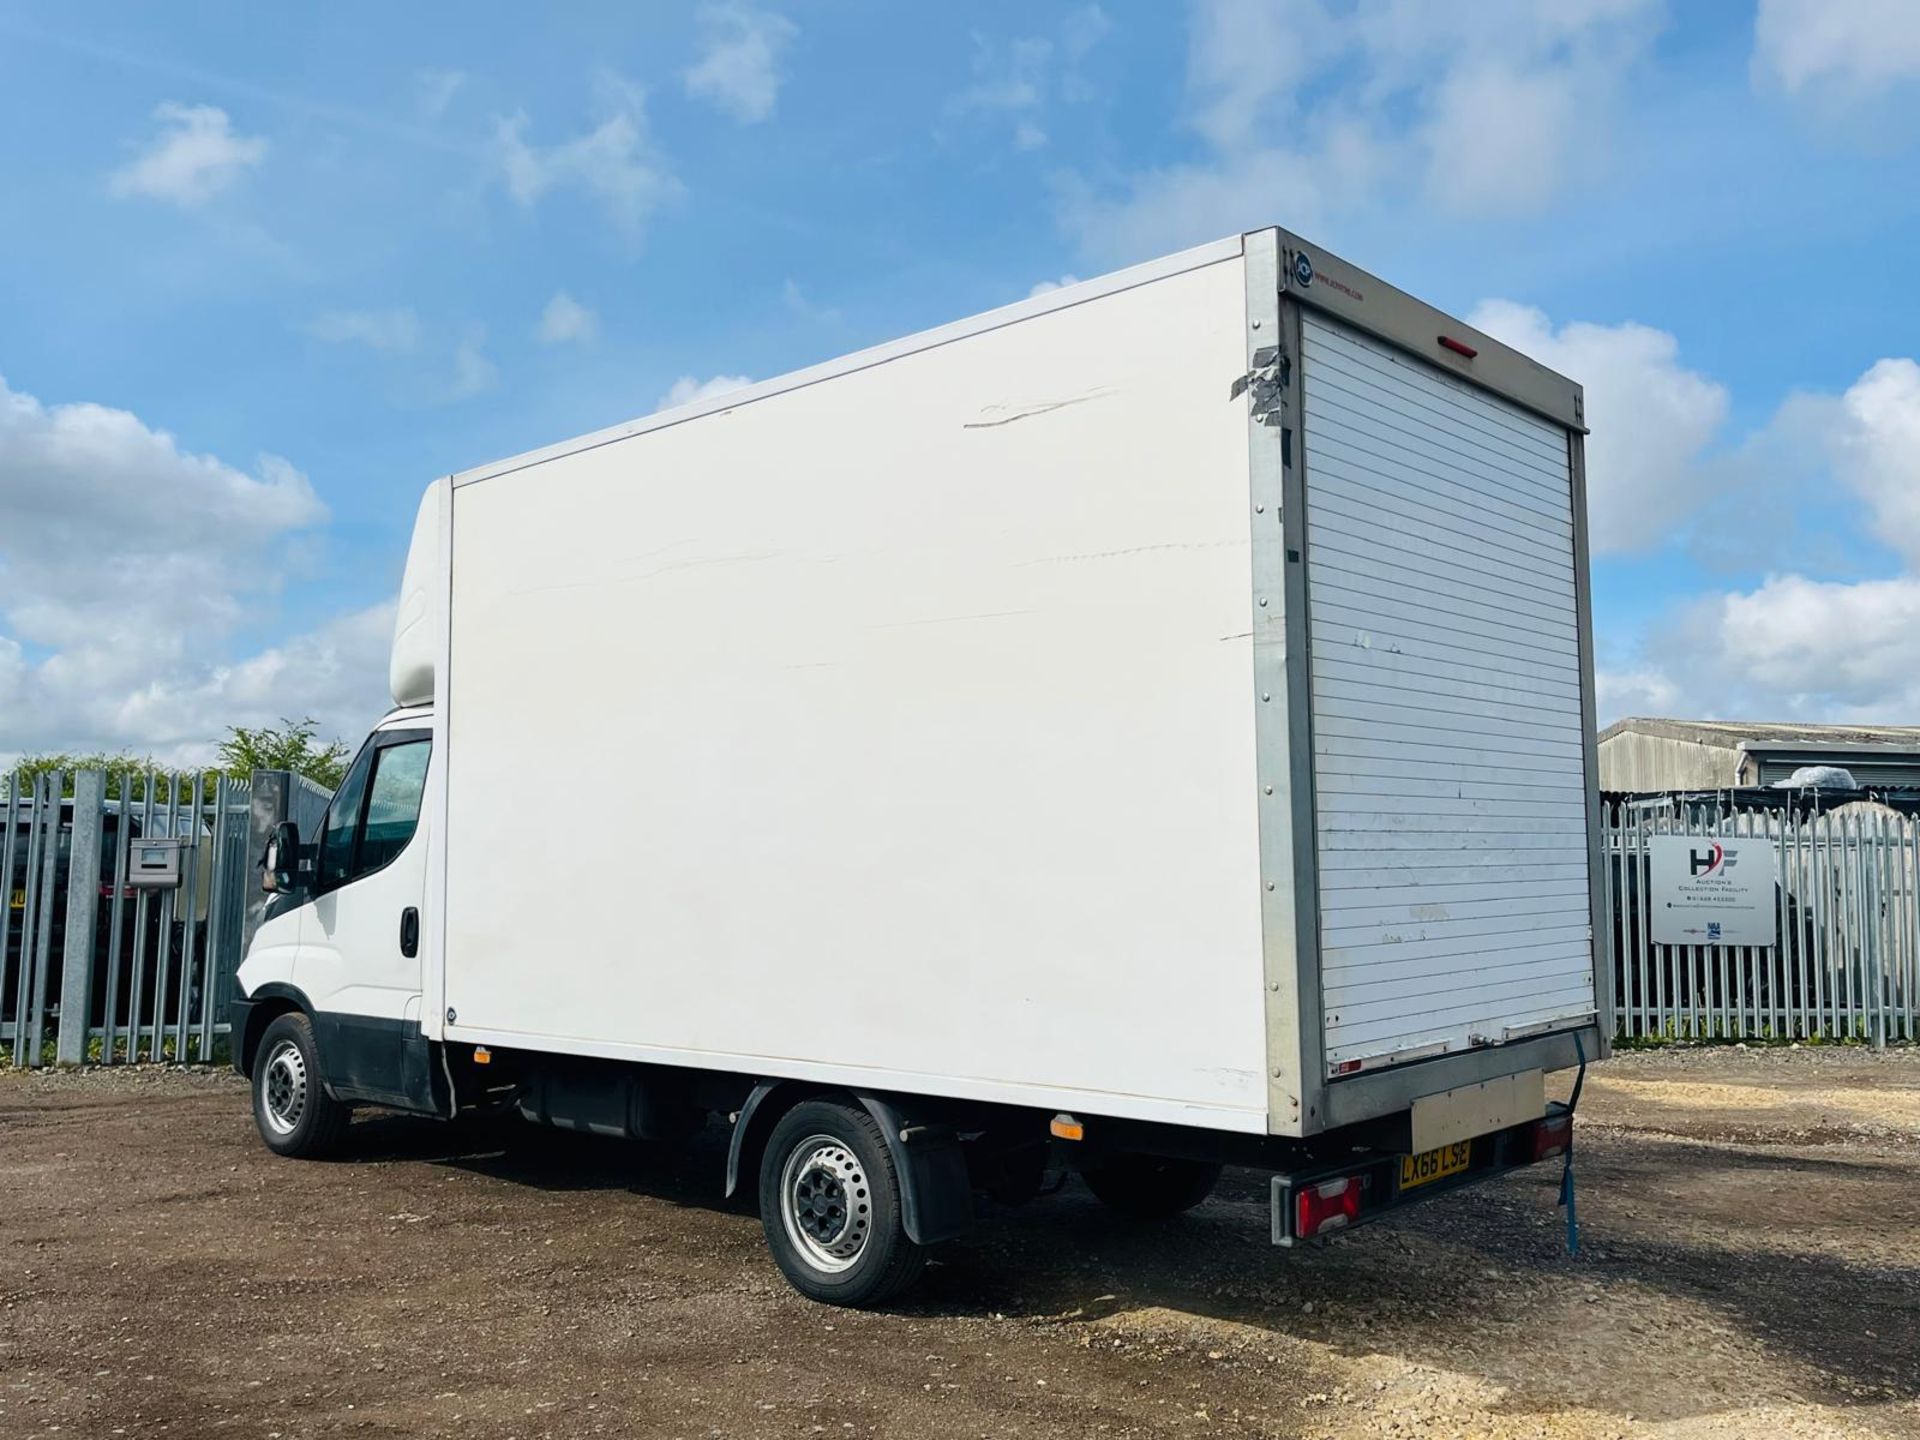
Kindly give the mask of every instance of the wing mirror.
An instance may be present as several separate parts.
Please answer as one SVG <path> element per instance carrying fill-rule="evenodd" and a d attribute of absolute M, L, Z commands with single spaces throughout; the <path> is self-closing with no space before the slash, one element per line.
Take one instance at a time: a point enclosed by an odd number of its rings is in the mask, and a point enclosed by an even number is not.
<path fill-rule="evenodd" d="M 296 824 L 289 820 L 280 822 L 272 830 L 262 860 L 262 889 L 271 893 L 289 893 L 299 889 L 297 875 L 300 851 L 299 831 Z"/>

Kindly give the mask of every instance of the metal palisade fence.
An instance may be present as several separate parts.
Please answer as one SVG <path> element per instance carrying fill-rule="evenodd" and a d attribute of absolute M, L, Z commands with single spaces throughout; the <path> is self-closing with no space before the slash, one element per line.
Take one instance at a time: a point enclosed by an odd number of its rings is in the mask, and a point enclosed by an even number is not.
<path fill-rule="evenodd" d="M 5 877 L 0 923 L 0 1062 L 16 1066 L 147 1061 L 201 1062 L 220 1058 L 232 977 L 258 914 L 256 862 L 265 828 L 291 812 L 307 824 L 325 803 L 325 793 L 297 777 L 266 771 L 244 780 L 213 772 L 83 771 L 0 776 L 6 824 L 0 831 L 0 877 Z"/>
<path fill-rule="evenodd" d="M 1624 1039 L 1776 1039 L 1887 1042 L 1920 1040 L 1920 802 L 1751 790 L 1715 795 L 1607 796 L 1603 836 L 1607 967 L 1617 1034 Z M 257 866 L 267 832 L 284 817 L 315 835 L 329 794 L 298 775 L 264 770 L 242 780 L 212 772 L 80 772 L 0 776 L 6 823 L 0 830 L 0 1065 L 221 1060 L 232 977 L 264 906 Z M 1750 888 L 1771 892 L 1773 944 L 1677 944 L 1657 938 L 1654 850 L 1663 836 L 1722 842 L 1757 841 L 1772 878 L 1748 876 Z"/>
<path fill-rule="evenodd" d="M 1624 1039 L 1772 1039 L 1886 1042 L 1914 1040 L 1920 1029 L 1920 818 L 1908 804 L 1803 791 L 1713 796 L 1608 797 L 1604 837 L 1606 906 L 1609 914 L 1616 1032 Z M 1742 853 L 1773 870 L 1770 888 L 1763 874 L 1746 877 L 1759 908 L 1771 907 L 1772 944 L 1682 944 L 1656 939 L 1663 897 L 1653 859 L 1655 847 L 1667 835 L 1742 846 Z"/>

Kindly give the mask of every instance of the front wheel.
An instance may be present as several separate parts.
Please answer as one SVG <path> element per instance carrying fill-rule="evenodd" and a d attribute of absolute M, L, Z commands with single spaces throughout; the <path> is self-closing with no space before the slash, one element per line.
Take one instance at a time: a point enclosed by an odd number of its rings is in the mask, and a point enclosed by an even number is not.
<path fill-rule="evenodd" d="M 1161 1220 L 1190 1210 L 1209 1197 L 1222 1171 L 1220 1164 L 1135 1154 L 1113 1155 L 1083 1166 L 1081 1175 L 1098 1199 L 1122 1215 L 1139 1220 Z"/>
<path fill-rule="evenodd" d="M 763 1228 L 777 1264 L 792 1286 L 811 1299 L 854 1308 L 880 1305 L 912 1284 L 925 1265 L 926 1249 L 907 1238 L 903 1221 L 901 1181 L 879 1124 L 865 1110 L 820 1100 L 797 1104 L 775 1126 L 762 1157 L 759 1192 Z"/>
<path fill-rule="evenodd" d="M 261 1138 L 272 1151 L 285 1156 L 308 1159 L 324 1154 L 336 1144 L 347 1123 L 350 1109 L 326 1094 L 310 1019 L 297 1011 L 273 1019 L 262 1038 L 253 1069 L 252 1082 L 254 1115 Z"/>

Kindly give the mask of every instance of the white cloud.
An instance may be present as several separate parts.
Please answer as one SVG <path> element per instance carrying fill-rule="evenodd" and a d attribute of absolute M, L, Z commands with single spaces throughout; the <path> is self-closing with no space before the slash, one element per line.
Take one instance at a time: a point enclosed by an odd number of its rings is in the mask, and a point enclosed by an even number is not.
<path fill-rule="evenodd" d="M 697 61 L 684 72 L 683 79 L 688 95 L 710 102 L 742 124 L 765 121 L 773 114 L 781 81 L 779 62 L 782 51 L 798 35 L 798 27 L 785 17 L 732 0 L 706 0 L 695 13 L 705 45 Z"/>
<path fill-rule="evenodd" d="M 342 738 L 352 747 L 390 703 L 386 683 L 396 604 L 390 600 L 324 621 L 315 628 L 233 662 L 187 664 L 154 675 L 147 683 L 103 700 L 98 713 L 108 717 L 117 741 L 100 740 L 105 749 L 119 745 L 182 766 L 204 764 L 211 758 L 212 744 L 233 724 L 260 725 L 313 717 L 325 738 Z"/>
<path fill-rule="evenodd" d="M 418 71 L 415 77 L 418 107 L 422 115 L 430 119 L 438 118 L 444 114 L 458 90 L 463 87 L 467 79 L 466 73 L 456 70 L 427 69 Z"/>
<path fill-rule="evenodd" d="M 1471 324 L 1584 386 L 1587 421 L 1592 431 L 1585 449 L 1592 547 L 1600 553 L 1641 549 L 1673 538 L 1679 526 L 1706 503 L 1713 480 L 1701 461 L 1726 420 L 1730 399 L 1724 386 L 1680 364 L 1678 341 L 1667 332 L 1632 323 L 1610 326 L 1573 322 L 1556 331 L 1542 311 L 1495 299 L 1479 305 L 1468 318 Z"/>
<path fill-rule="evenodd" d="M 182 452 L 169 434 L 151 429 L 127 411 L 86 403 L 49 406 L 0 382 L 0 473 L 6 476 L 8 524 L 0 530 L 0 605 L 13 637 L 56 649 L 129 633 L 150 637 L 196 624 L 223 624 L 235 617 L 230 595 L 208 581 L 228 547 L 254 552 L 325 519 L 325 511 L 306 479 L 283 460 L 263 458 L 252 476 L 214 459 Z"/>
<path fill-rule="evenodd" d="M 544 344 L 557 344 L 571 342 L 590 342 L 598 335 L 598 318 L 593 310 L 562 291 L 556 293 L 546 304 L 535 332 L 537 339 Z"/>
<path fill-rule="evenodd" d="M 1585 110 L 1575 88 L 1554 72 L 1522 69 L 1504 60 L 1488 59 L 1454 68 L 1435 88 L 1424 142 L 1428 152 L 1428 192 L 1455 211 L 1522 212 L 1538 210 L 1559 188 L 1576 126 Z"/>
<path fill-rule="evenodd" d="M 1837 103 L 1852 104 L 1879 98 L 1900 83 L 1920 79 L 1920 7 L 1908 0 L 1760 0 L 1756 16 L 1752 67 L 1756 80 L 1781 86 L 1789 95 L 1818 94 Z"/>
<path fill-rule="evenodd" d="M 1047 132 L 1036 122 L 1029 119 L 1023 119 L 1016 123 L 1013 135 L 1013 143 L 1016 150 L 1027 151 L 1044 147 L 1049 139 Z"/>
<path fill-rule="evenodd" d="M 498 370 L 484 352 L 485 332 L 484 327 L 474 325 L 456 346 L 453 355 L 453 373 L 445 393 L 446 399 L 458 401 L 491 389 L 498 381 Z"/>
<path fill-rule="evenodd" d="M 1358 0 L 1350 6 L 1307 0 L 1281 7 L 1263 0 L 1195 0 L 1190 10 L 1187 80 L 1188 122 L 1205 147 L 1203 158 L 1133 173 L 1110 184 L 1069 176 L 1057 190 L 1061 221 L 1089 256 L 1108 262 L 1131 261 L 1281 218 L 1300 230 L 1398 198 L 1481 217 L 1537 211 L 1597 162 L 1626 78 L 1648 50 L 1665 14 L 1663 0 L 1596 0 L 1542 7 L 1527 0 L 1484 0 L 1469 6 L 1434 5 L 1422 0 Z"/>
<path fill-rule="evenodd" d="M 619 230 L 636 239 L 656 210 L 679 195 L 681 187 L 652 141 L 646 119 L 644 90 L 614 79 L 603 79 L 600 86 L 602 107 L 610 112 L 595 128 L 551 147 L 536 147 L 524 137 L 531 121 L 523 112 L 496 121 L 495 150 L 504 183 L 514 200 L 529 209 L 556 188 L 578 188 L 600 201 Z"/>
<path fill-rule="evenodd" d="M 261 724 L 311 713 L 331 730 L 356 731 L 378 712 L 386 644 L 376 622 L 347 616 L 249 657 L 231 657 L 232 638 L 246 621 L 270 614 L 293 549 L 323 526 L 327 514 L 306 478 L 285 461 L 264 456 L 250 474 L 213 457 L 183 451 L 172 437 L 125 411 L 95 404 L 46 405 L 0 382 L 0 474 L 6 477 L 8 523 L 0 529 L 0 738 L 10 750 L 126 748 L 180 762 L 201 759 L 229 723 Z"/>
<path fill-rule="evenodd" d="M 1770 578 L 1755 590 L 1709 602 L 1701 617 L 1713 623 L 1721 641 L 1723 663 L 1743 677 L 1747 685 L 1785 696 L 1796 709 L 1813 699 L 1852 708 L 1881 703 L 1890 689 L 1911 696 L 1920 693 L 1920 581 L 1910 577 L 1853 583 L 1824 583 L 1792 575 Z"/>
<path fill-rule="evenodd" d="M 1028 298 L 1034 298 L 1068 286 L 1080 283 L 1080 277 L 1069 273 L 1063 275 L 1056 280 L 1044 279 L 1035 283 L 1028 292 Z"/>
<path fill-rule="evenodd" d="M 1671 716 L 1685 712 L 1690 718 L 1710 718 L 1699 715 L 1668 676 L 1659 670 L 1643 666 L 1622 670 L 1597 669 L 1595 676 L 1597 722 L 1603 726 L 1624 715 Z"/>
<path fill-rule="evenodd" d="M 1886 358 L 1875 363 L 1841 394 L 1798 391 L 1787 396 L 1770 419 L 1711 465 L 1713 500 L 1695 526 L 1694 550 L 1719 568 L 1743 570 L 1820 570 L 1843 576 L 1868 572 L 1886 562 L 1864 540 L 1877 538 L 1911 570 L 1920 573 L 1920 365 L 1910 358 Z"/>
<path fill-rule="evenodd" d="M 950 99 L 944 109 L 950 121 L 1005 125 L 1014 150 L 1035 151 L 1050 143 L 1045 114 L 1051 98 L 1084 102 L 1096 93 L 1079 67 L 1111 27 L 1106 14 L 1097 4 L 1086 4 L 1068 13 L 1059 23 L 1057 40 L 1043 36 L 1025 36 L 1004 40 L 973 34 L 972 82 Z"/>
<path fill-rule="evenodd" d="M 1060 87 L 1062 98 L 1071 102 L 1083 102 L 1095 98 L 1098 92 L 1093 84 L 1080 70 L 1079 66 L 1111 29 L 1111 21 L 1098 3 L 1087 3 L 1068 13 L 1060 27 L 1061 48 L 1065 61 Z"/>
<path fill-rule="evenodd" d="M 1249 148 L 1225 154 L 1216 162 L 1174 165 L 1133 174 L 1119 195 L 1110 195 L 1072 174 L 1058 178 L 1056 196 L 1061 222 L 1086 257 L 1102 265 L 1125 265 L 1283 219 L 1290 228 L 1311 234 L 1324 232 L 1329 214 L 1353 205 L 1375 190 L 1384 156 L 1362 127 L 1342 125 L 1322 135 L 1318 149 L 1310 153 L 1278 148 Z"/>
<path fill-rule="evenodd" d="M 1783 474 L 1765 477 L 1760 495 L 1736 497 L 1791 535 L 1795 500 L 1842 521 L 1856 503 L 1876 532 L 1907 565 L 1904 573 L 1858 581 L 1776 572 L 1756 586 L 1695 598 L 1649 628 L 1634 665 L 1612 673 L 1601 694 L 1602 722 L 1628 710 L 1753 719 L 1907 720 L 1920 711 L 1920 365 L 1903 357 L 1878 361 L 1841 395 L 1794 394 L 1738 451 L 1738 468 L 1777 461 Z M 1845 547 L 1856 564 L 1860 546 Z"/>
<path fill-rule="evenodd" d="M 1030 37 L 1016 39 L 1002 47 L 976 34 L 974 62 L 975 80 L 952 102 L 958 110 L 1031 110 L 1043 100 L 1045 72 L 1053 53 L 1053 44 L 1044 38 Z"/>
<path fill-rule="evenodd" d="M 236 135 L 226 112 L 216 107 L 167 102 L 153 111 L 161 130 L 140 155 L 109 178 L 109 191 L 116 196 L 144 196 L 192 208 L 204 203 L 232 185 L 246 171 L 259 165 L 269 149 L 266 138 Z"/>
<path fill-rule="evenodd" d="M 1284 119 L 1296 110 L 1296 92 L 1317 68 L 1345 47 L 1342 26 L 1319 0 L 1306 0 L 1286 8 L 1262 0 L 1204 0 L 1190 8 L 1187 78 L 1192 125 L 1222 152 L 1262 141 L 1259 132 L 1267 121 Z"/>
<path fill-rule="evenodd" d="M 411 308 L 397 307 L 392 309 L 364 311 L 330 311 L 317 316 L 307 327 L 308 333 L 318 339 L 332 343 L 357 343 L 379 351 L 406 352 L 417 348 L 421 338 L 421 326 L 418 316 Z"/>
<path fill-rule="evenodd" d="M 1680 699 L 1668 709 L 1697 716 L 1760 719 L 1782 718 L 1906 722 L 1920 709 L 1920 579 L 1910 576 L 1850 583 L 1815 580 L 1792 574 L 1770 577 L 1753 589 L 1709 597 L 1684 608 L 1648 645 L 1649 655 Z"/>
<path fill-rule="evenodd" d="M 1622 90 L 1635 67 L 1646 59 L 1666 17 L 1665 0 L 1585 0 L 1578 4 L 1537 5 L 1524 0 L 1494 0 L 1455 9 L 1388 0 L 1385 30 L 1369 30 L 1363 38 L 1377 87 L 1408 95 L 1416 110 L 1407 136 L 1415 150 L 1428 203 L 1475 217 L 1539 212 L 1561 191 L 1604 164 L 1607 138 Z"/>
<path fill-rule="evenodd" d="M 798 283 L 790 277 L 783 282 L 782 297 L 783 303 L 790 312 L 810 322 L 816 323 L 837 324 L 842 318 L 840 312 L 834 307 L 816 302 L 806 294 Z"/>
<path fill-rule="evenodd" d="M 393 370 L 409 404 L 434 404 L 460 401 L 495 387 L 499 371 L 485 352 L 486 329 L 473 323 L 450 346 L 448 334 L 433 335 L 409 306 L 382 310 L 324 312 L 306 325 L 307 333 L 327 343 L 361 346 L 389 357 L 411 357 Z M 579 315 L 568 314 L 560 303 L 575 304 L 562 293 L 550 301 L 539 332 L 544 340 L 548 327 L 571 324 L 581 333 L 561 338 L 587 338 L 595 325 L 592 313 L 579 306 Z"/>
<path fill-rule="evenodd" d="M 1867 504 L 1876 534 L 1920 572 L 1920 365 L 1910 358 L 1881 359 L 1841 396 L 1828 440 L 1836 472 Z"/>
<path fill-rule="evenodd" d="M 718 375 L 705 380 L 689 375 L 678 378 L 660 399 L 655 408 L 656 412 L 676 408 L 680 406 L 706 400 L 744 388 L 754 383 L 748 376 Z"/>

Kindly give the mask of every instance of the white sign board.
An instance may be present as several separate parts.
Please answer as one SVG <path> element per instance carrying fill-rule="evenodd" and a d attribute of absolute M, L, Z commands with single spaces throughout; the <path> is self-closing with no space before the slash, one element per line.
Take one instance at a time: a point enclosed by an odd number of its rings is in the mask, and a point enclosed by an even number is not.
<path fill-rule="evenodd" d="M 1749 837 L 1649 836 L 1651 939 L 1658 944 L 1774 946 L 1777 942 L 1776 857 L 1772 840 Z"/>

